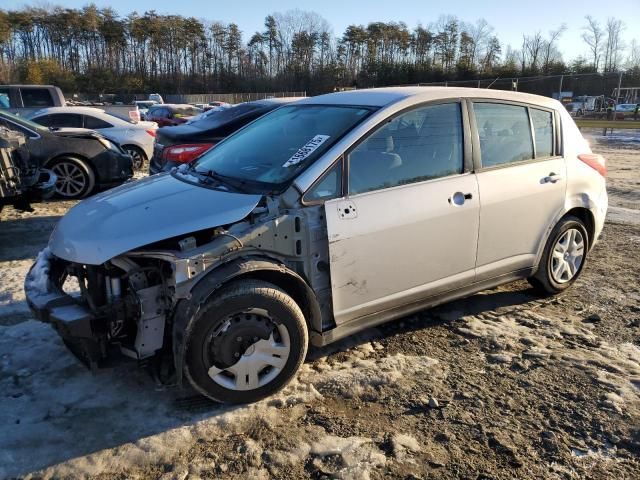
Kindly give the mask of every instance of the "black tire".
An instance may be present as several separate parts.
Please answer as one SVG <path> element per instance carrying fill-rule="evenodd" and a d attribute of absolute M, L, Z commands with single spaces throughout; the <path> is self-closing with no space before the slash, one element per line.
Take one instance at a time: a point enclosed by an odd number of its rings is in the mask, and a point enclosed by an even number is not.
<path fill-rule="evenodd" d="M 48 166 L 58 177 L 55 192 L 56 196 L 67 199 L 77 199 L 82 198 L 91 193 L 95 187 L 95 174 L 90 166 L 84 160 L 73 157 L 60 157 L 51 162 Z M 69 184 L 66 178 L 73 177 L 73 179 L 79 183 Z"/>
<path fill-rule="evenodd" d="M 143 150 L 138 147 L 134 145 L 125 145 L 121 148 L 132 157 L 132 163 L 134 171 L 138 171 L 142 169 L 146 161 L 148 160 Z"/>
<path fill-rule="evenodd" d="M 530 284 L 541 293 L 546 294 L 556 294 L 565 290 L 571 286 L 581 274 L 585 266 L 590 243 L 587 231 L 583 222 L 575 216 L 566 216 L 558 222 L 549 236 L 536 273 L 528 279 Z M 579 231 L 582 236 L 584 245 L 582 258 L 579 266 L 576 270 L 572 277 L 564 281 L 558 281 L 553 274 L 553 251 L 559 241 L 567 231 L 572 229 Z"/>
<path fill-rule="evenodd" d="M 305 359 L 308 345 L 308 333 L 304 316 L 299 306 L 285 291 L 270 283 L 256 280 L 238 280 L 214 293 L 198 311 L 192 325 L 187 332 L 184 368 L 184 374 L 194 388 L 201 394 L 219 402 L 228 403 L 248 403 L 257 401 L 274 393 L 284 387 L 294 376 Z M 250 390 L 239 390 L 227 388 L 212 379 L 209 375 L 209 369 L 212 365 L 210 350 L 215 333 L 228 319 L 248 309 L 259 309 L 266 312 L 274 325 L 286 327 L 289 337 L 290 348 L 287 360 L 277 376 L 264 385 Z"/>

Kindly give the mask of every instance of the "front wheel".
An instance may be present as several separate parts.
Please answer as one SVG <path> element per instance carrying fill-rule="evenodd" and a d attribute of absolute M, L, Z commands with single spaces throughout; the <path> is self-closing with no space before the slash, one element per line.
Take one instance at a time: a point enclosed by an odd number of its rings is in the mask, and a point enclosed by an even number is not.
<path fill-rule="evenodd" d="M 303 313 L 294 300 L 280 288 L 267 282 L 254 280 L 241 280 L 224 287 L 213 295 L 198 312 L 186 340 L 185 375 L 196 390 L 214 400 L 226 403 L 244 403 L 255 402 L 280 390 L 291 380 L 305 359 L 308 342 L 308 333 Z"/>
<path fill-rule="evenodd" d="M 57 177 L 55 188 L 55 193 L 60 197 L 68 199 L 78 199 L 87 195 L 94 189 L 95 183 L 95 174 L 89 165 L 82 159 L 71 157 L 65 157 L 57 159 L 51 166 L 51 169 Z"/>
<path fill-rule="evenodd" d="M 562 219 L 554 228 L 546 244 L 537 272 L 529 280 L 532 285 L 543 292 L 553 294 L 561 292 L 574 283 L 584 268 L 587 255 L 589 238 L 584 223 L 576 217 L 569 216 Z"/>

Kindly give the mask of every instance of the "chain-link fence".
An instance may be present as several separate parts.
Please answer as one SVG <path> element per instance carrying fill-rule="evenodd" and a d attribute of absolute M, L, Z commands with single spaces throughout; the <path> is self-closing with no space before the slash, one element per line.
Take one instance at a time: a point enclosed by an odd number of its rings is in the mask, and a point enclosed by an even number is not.
<path fill-rule="evenodd" d="M 484 88 L 518 91 L 559 98 L 565 103 L 570 102 L 579 97 L 602 97 L 613 100 L 617 103 L 640 103 L 640 74 L 631 74 L 620 72 L 608 73 L 568 74 L 543 76 L 492 78 L 473 80 L 450 81 L 433 83 L 421 83 L 420 86 L 450 86 Z"/>
<path fill-rule="evenodd" d="M 306 97 L 306 91 L 283 91 L 281 92 L 263 92 L 259 93 L 251 92 L 243 93 L 197 94 L 171 94 L 163 95 L 163 99 L 168 103 L 207 103 L 215 101 L 220 101 L 233 104 L 256 100 L 271 98 L 294 97 Z M 76 93 L 72 94 L 65 94 L 66 101 L 83 102 L 98 104 L 125 105 L 130 105 L 137 100 L 145 100 L 149 98 L 149 93 L 125 94 L 89 94 Z"/>
<path fill-rule="evenodd" d="M 211 94 L 182 94 L 168 95 L 164 98 L 167 103 L 207 103 L 215 101 L 220 101 L 233 104 L 270 98 L 297 97 L 305 97 L 307 92 L 301 91 L 283 92 L 243 93 Z"/>

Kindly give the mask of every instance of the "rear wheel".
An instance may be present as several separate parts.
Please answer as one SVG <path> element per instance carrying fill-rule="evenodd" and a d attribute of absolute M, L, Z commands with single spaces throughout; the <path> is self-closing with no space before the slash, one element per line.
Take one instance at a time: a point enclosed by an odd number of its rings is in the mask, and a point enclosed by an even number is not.
<path fill-rule="evenodd" d="M 131 145 L 122 146 L 123 150 L 132 157 L 133 167 L 135 171 L 142 169 L 144 164 L 147 159 L 145 153 L 139 148 L 135 146 Z"/>
<path fill-rule="evenodd" d="M 214 400 L 227 403 L 245 403 L 257 401 L 283 388 L 297 372 L 306 355 L 308 340 L 308 334 L 303 314 L 296 302 L 285 292 L 275 285 L 262 281 L 246 280 L 236 282 L 215 293 L 198 312 L 188 337 L 185 358 L 185 375 L 196 390 Z"/>
<path fill-rule="evenodd" d="M 50 169 L 56 174 L 57 178 L 55 189 L 56 194 L 61 197 L 69 199 L 81 198 L 87 195 L 94 189 L 95 183 L 95 175 L 93 171 L 86 162 L 80 159 L 72 157 L 66 157 L 55 160 Z"/>
<path fill-rule="evenodd" d="M 569 216 L 562 219 L 556 226 L 549 237 L 536 274 L 528 280 L 535 287 L 544 292 L 553 294 L 561 292 L 574 283 L 583 270 L 586 261 L 588 246 L 588 235 L 584 223 L 576 217 Z"/>

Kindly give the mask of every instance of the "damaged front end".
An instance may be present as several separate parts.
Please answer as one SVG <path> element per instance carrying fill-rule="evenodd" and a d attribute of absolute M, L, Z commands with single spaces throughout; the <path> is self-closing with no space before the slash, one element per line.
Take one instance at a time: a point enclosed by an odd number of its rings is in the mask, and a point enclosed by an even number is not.
<path fill-rule="evenodd" d="M 163 345 L 165 321 L 171 303 L 165 278 L 170 272 L 164 271 L 167 265 L 157 261 L 134 261 L 125 257 L 119 257 L 98 266 L 77 264 L 55 257 L 48 248 L 39 254 L 25 281 L 26 298 L 31 309 L 39 320 L 51 324 L 57 331 L 70 350 L 89 367 L 96 368 L 103 365 L 110 357 L 109 353 L 115 349 L 127 356 L 139 360 L 153 356 Z"/>
<path fill-rule="evenodd" d="M 54 326 L 66 344 L 84 363 L 93 368 L 108 365 L 118 352 L 139 361 L 155 357 L 174 370 L 180 383 L 186 335 L 195 312 L 211 293 L 227 282 L 241 276 L 265 279 L 288 291 L 299 304 L 309 324 L 311 335 L 331 326 L 332 320 L 326 227 L 322 207 L 284 206 L 281 198 L 264 196 L 231 216 L 228 211 L 212 220 L 210 203 L 208 221 L 219 226 L 191 230 L 195 224 L 184 220 L 183 233 L 174 230 L 172 235 L 149 231 L 146 238 L 155 240 L 124 251 L 133 237 L 143 237 L 144 217 L 136 225 L 130 224 L 129 233 L 110 242 L 89 242 L 91 235 L 106 237 L 108 233 L 99 231 L 108 220 L 101 216 L 102 224 L 91 224 L 91 212 L 110 196 L 105 195 L 80 203 L 63 218 L 52 235 L 49 247 L 39 254 L 25 281 L 25 290 L 28 303 L 37 318 Z M 222 208 L 225 197 L 219 192 L 205 192 L 219 199 L 218 208 Z M 148 213 L 151 207 L 145 202 L 138 202 L 136 208 Z M 234 195 L 245 203 L 247 197 Z M 152 185 L 142 192 L 149 195 Z M 220 220 L 232 220 L 221 225 Z M 105 260 L 113 252 L 115 256 Z"/>

